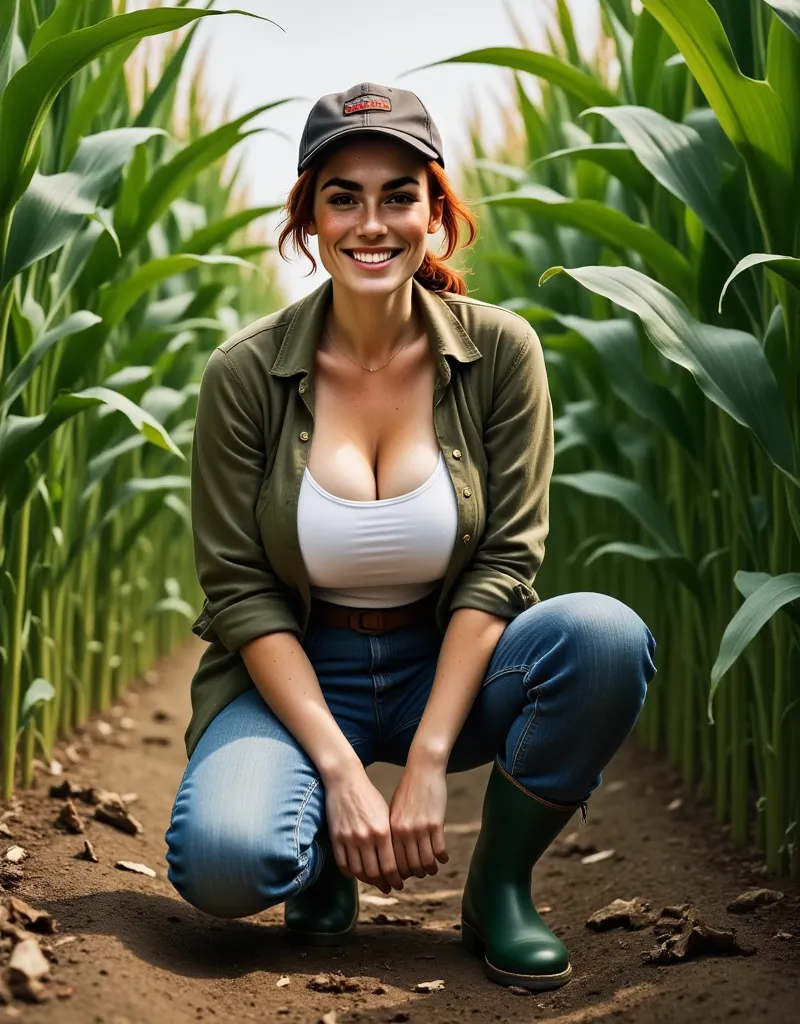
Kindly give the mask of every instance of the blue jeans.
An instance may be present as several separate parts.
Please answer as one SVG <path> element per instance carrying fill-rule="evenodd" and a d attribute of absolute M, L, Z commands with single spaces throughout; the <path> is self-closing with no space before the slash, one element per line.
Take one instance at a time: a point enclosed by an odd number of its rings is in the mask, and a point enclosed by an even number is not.
<path fill-rule="evenodd" d="M 578 805 L 600 784 L 602 770 L 633 727 L 644 702 L 647 684 L 655 674 L 653 635 L 638 615 L 620 600 L 585 591 L 541 601 L 510 621 L 496 646 L 476 698 L 452 751 L 447 772 L 468 770 L 495 760 L 530 792 L 552 802 Z M 316 838 L 325 821 L 324 787 L 312 761 L 253 687 L 226 706 L 207 727 L 192 755 L 178 790 L 166 836 L 168 877 L 181 896 L 204 912 L 227 919 L 248 916 L 280 903 L 316 881 L 325 856 Z M 432 686 L 442 637 L 434 623 L 404 627 L 379 635 L 364 635 L 343 627 L 317 626 L 309 629 L 303 643 L 332 714 L 365 766 L 377 761 L 403 765 Z"/>

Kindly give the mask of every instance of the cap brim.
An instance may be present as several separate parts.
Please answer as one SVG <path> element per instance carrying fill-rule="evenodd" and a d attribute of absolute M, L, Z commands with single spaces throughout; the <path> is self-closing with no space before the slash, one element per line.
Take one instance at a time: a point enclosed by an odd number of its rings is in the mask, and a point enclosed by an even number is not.
<path fill-rule="evenodd" d="M 400 130 L 389 127 L 369 126 L 357 126 L 337 133 L 336 135 L 315 147 L 298 166 L 298 176 L 318 156 L 328 147 L 348 136 L 359 133 L 364 134 L 377 134 L 386 135 L 397 139 L 407 144 L 429 159 L 438 161 L 444 168 L 444 161 L 433 148 Z"/>

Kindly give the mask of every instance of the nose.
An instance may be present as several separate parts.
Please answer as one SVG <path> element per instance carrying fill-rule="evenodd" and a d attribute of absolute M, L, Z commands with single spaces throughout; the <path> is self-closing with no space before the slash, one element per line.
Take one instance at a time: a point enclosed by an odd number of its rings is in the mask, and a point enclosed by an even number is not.
<path fill-rule="evenodd" d="M 378 202 L 376 205 L 370 202 L 366 202 L 363 207 L 363 212 L 359 227 L 359 232 L 364 235 L 372 236 L 386 234 L 386 228 L 382 220 L 380 213 L 381 208 Z"/>

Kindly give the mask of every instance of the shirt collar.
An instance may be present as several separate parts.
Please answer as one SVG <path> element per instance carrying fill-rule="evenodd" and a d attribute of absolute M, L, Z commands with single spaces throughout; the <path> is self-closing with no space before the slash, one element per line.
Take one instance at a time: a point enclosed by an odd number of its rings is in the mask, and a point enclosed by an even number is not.
<path fill-rule="evenodd" d="M 274 376 L 289 377 L 302 372 L 313 377 L 314 355 L 322 331 L 324 318 L 332 297 L 333 282 L 330 277 L 322 285 L 300 301 L 287 329 L 279 351 L 270 371 Z M 480 359 L 482 355 L 446 302 L 440 296 L 421 285 L 417 280 L 412 278 L 412 296 L 424 316 L 432 352 L 436 360 L 439 373 L 446 385 L 452 375 L 446 357 L 451 356 L 460 362 L 468 363 Z"/>

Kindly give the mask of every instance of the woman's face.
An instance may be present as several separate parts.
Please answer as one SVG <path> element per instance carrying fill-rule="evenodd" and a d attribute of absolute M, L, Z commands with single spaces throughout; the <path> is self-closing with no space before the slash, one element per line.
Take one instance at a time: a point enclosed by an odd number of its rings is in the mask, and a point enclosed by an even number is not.
<path fill-rule="evenodd" d="M 317 236 L 320 259 L 333 279 L 360 293 L 386 293 L 394 291 L 418 270 L 425 255 L 427 234 L 437 232 L 441 225 L 442 199 L 430 201 L 425 159 L 409 146 L 391 139 L 363 138 L 336 148 L 320 167 L 315 188 L 313 221 L 307 229 L 309 234 Z M 366 256 L 368 262 L 357 260 L 359 255 Z"/>

